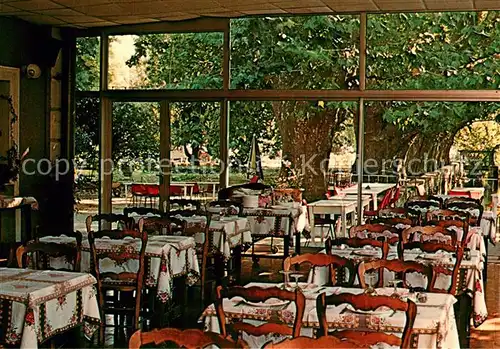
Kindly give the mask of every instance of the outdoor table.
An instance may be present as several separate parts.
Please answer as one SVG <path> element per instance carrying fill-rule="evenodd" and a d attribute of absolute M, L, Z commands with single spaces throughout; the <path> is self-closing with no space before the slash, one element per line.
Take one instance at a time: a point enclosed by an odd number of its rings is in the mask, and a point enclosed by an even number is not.
<path fill-rule="evenodd" d="M 149 236 L 146 248 L 147 269 L 145 275 L 145 282 L 146 286 L 156 289 L 157 297 L 164 304 L 172 298 L 173 278 L 186 276 L 189 287 L 196 283 L 199 277 L 200 271 L 195 249 L 195 242 L 192 237 L 174 236 Z M 139 239 L 128 238 L 121 240 L 115 240 L 107 238 L 95 239 L 96 250 L 126 254 L 133 251 L 139 252 L 141 243 Z M 139 267 L 138 260 L 131 260 L 124 264 L 116 265 L 112 260 L 102 260 L 100 267 L 103 272 L 122 272 L 126 271 L 137 272 Z M 85 235 L 82 244 L 81 271 L 91 271 L 89 241 Z M 49 236 L 41 238 L 40 242 L 51 242 L 67 244 L 76 244 L 75 238 L 63 235 L 59 236 Z M 53 258 L 50 262 L 51 267 L 58 269 L 72 267 L 62 258 Z"/>
<path fill-rule="evenodd" d="M 428 299 L 426 303 L 417 303 L 417 314 L 413 328 L 412 341 L 417 348 L 460 348 L 459 338 L 455 320 L 453 305 L 456 301 L 455 297 L 447 294 L 427 293 Z M 364 331 L 374 331 L 391 332 L 397 334 L 402 333 L 406 320 L 404 312 L 400 312 L 385 314 L 378 313 L 368 314 L 355 313 L 345 309 L 347 305 L 327 306 L 326 315 L 329 329 L 346 329 Z M 278 307 L 256 307 L 241 302 L 241 298 L 223 299 L 223 307 L 227 318 L 233 321 L 242 320 L 257 325 L 276 318 L 292 327 L 295 316 L 295 306 L 291 303 Z M 302 321 L 301 336 L 314 337 L 313 330 L 319 328 L 319 324 L 316 307 L 316 299 L 320 292 L 311 293 L 305 293 L 306 299 L 305 311 Z M 204 322 L 206 331 L 220 332 L 214 305 L 210 305 L 203 313 L 200 320 Z M 243 338 L 251 348 L 259 348 L 268 341 L 279 342 L 284 337 L 278 337 L 273 334 L 256 337 L 243 334 Z M 349 293 L 358 294 L 364 292 L 361 288 L 327 287 L 319 291 L 328 294 Z M 263 287 L 281 286 L 283 284 L 263 283 L 249 283 L 246 287 L 256 286 Z M 394 288 L 378 288 L 377 293 L 381 295 L 392 295 Z M 407 295 L 406 290 L 398 288 L 398 294 Z"/>
<path fill-rule="evenodd" d="M 458 284 L 471 291 L 471 295 L 473 299 L 473 314 L 474 324 L 476 327 L 483 323 L 486 319 L 488 314 L 486 304 L 482 274 L 484 266 L 484 259 L 480 252 L 476 250 L 471 250 L 471 260 L 462 259 L 459 276 Z M 334 246 L 332 250 L 332 254 L 353 260 L 356 267 L 360 262 L 381 259 L 382 255 L 380 249 L 374 249 L 375 251 L 366 252 L 366 250 L 347 247 Z M 441 258 L 433 260 L 420 258 L 426 254 L 419 250 L 406 250 L 404 253 L 404 261 L 415 261 L 426 264 L 447 266 L 453 269 L 456 259 L 452 258 L 451 254 L 443 253 Z M 329 273 L 327 267 L 318 267 L 311 269 L 307 282 L 317 285 L 322 285 L 326 284 Z M 427 282 L 418 275 L 410 273 L 407 276 L 408 282 L 413 286 L 425 286 Z M 450 286 L 450 276 L 440 275 L 437 281 L 437 287 L 446 288 Z M 399 258 L 396 247 L 391 246 L 387 259 L 390 260 Z M 386 270 L 384 272 L 384 282 L 388 282 L 394 279 L 394 274 Z M 456 291 L 461 292 L 463 287 L 458 287 Z M 360 284 L 356 276 L 355 284 Z M 318 253 L 327 253 L 323 250 Z"/>
<path fill-rule="evenodd" d="M 484 197 L 485 188 L 483 187 L 456 187 L 451 190 L 451 191 L 456 192 L 463 192 L 465 196 L 466 195 L 470 192 L 472 196 L 472 198 L 476 199 L 480 199 Z"/>
<path fill-rule="evenodd" d="M 397 183 L 363 183 L 362 195 L 371 195 L 372 199 L 373 206 L 373 210 L 378 210 L 378 203 L 377 196 L 395 187 Z M 340 190 L 340 194 L 353 195 L 358 195 L 358 184 L 350 187 Z"/>
<path fill-rule="evenodd" d="M 342 233 L 342 237 L 347 237 L 347 214 L 354 214 L 357 208 L 357 201 L 347 200 L 321 200 L 312 203 L 308 205 L 310 224 L 312 231 L 312 236 L 313 242 L 316 238 L 314 228 L 315 227 L 314 216 L 315 214 L 336 215 L 341 215 Z M 321 242 L 323 242 L 323 235 L 321 238 Z"/>
<path fill-rule="evenodd" d="M 84 335 L 89 339 L 98 328 L 101 321 L 95 287 L 96 280 L 91 274 L 44 270 L 46 271 L 11 268 L 0 268 L 0 295 L 1 305 L 0 312 L 2 321 L 5 325 L 0 330 L 0 342 L 28 349 L 37 348 L 39 343 L 43 342 L 52 336 L 68 330 L 83 324 Z"/>

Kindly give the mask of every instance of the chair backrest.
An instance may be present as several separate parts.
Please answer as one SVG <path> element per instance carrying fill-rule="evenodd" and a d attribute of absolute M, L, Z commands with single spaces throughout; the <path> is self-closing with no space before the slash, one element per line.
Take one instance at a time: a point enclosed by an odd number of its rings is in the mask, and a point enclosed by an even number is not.
<path fill-rule="evenodd" d="M 433 222 L 447 220 L 459 220 L 468 221 L 469 217 L 469 214 L 465 212 L 447 209 L 439 209 L 437 210 L 427 211 L 426 218 L 427 222 Z"/>
<path fill-rule="evenodd" d="M 229 200 L 219 200 L 213 201 L 208 203 L 206 207 L 206 211 L 212 214 L 218 214 L 222 212 L 226 215 L 237 215 L 241 216 L 243 213 L 243 207 L 241 203 L 235 201 Z"/>
<path fill-rule="evenodd" d="M 316 298 L 316 304 L 320 328 L 318 332 L 318 336 L 327 335 L 328 328 L 328 324 L 326 316 L 326 309 L 328 305 L 338 306 L 344 304 L 349 304 L 355 309 L 366 311 L 370 311 L 375 310 L 383 306 L 391 309 L 394 311 L 402 311 L 406 313 L 406 321 L 401 340 L 401 348 L 410 348 L 410 341 L 414 323 L 417 312 L 417 306 L 413 301 L 409 300 L 405 301 L 389 296 L 371 295 L 364 293 L 358 294 L 344 293 L 329 295 L 322 293 Z M 343 331 L 336 331 L 335 336 L 342 338 Z"/>
<path fill-rule="evenodd" d="M 401 235 L 401 239 L 402 243 L 413 242 L 411 241 L 432 242 L 442 242 L 450 244 L 453 246 L 457 246 L 457 235 L 456 231 L 439 226 L 414 226 L 408 228 L 403 231 Z"/>
<path fill-rule="evenodd" d="M 263 347 L 265 349 L 299 349 L 322 348 L 336 348 L 349 349 L 360 348 L 359 343 L 354 341 L 344 340 L 338 338 L 334 336 L 323 336 L 318 338 L 314 338 L 302 336 L 295 338 L 288 338 L 284 340 L 277 343 L 270 342 L 266 343 Z M 358 334 L 359 337 L 359 331 Z"/>
<path fill-rule="evenodd" d="M 367 239 L 357 238 L 345 238 L 333 239 L 327 238 L 325 241 L 325 247 L 327 255 L 332 253 L 332 247 L 335 246 L 346 245 L 353 248 L 362 248 L 366 246 L 371 246 L 375 248 L 380 248 L 382 254 L 381 258 L 384 259 L 388 257 L 389 251 L 389 245 L 399 242 L 399 238 L 395 237 L 388 240 L 376 240 L 368 238 Z"/>
<path fill-rule="evenodd" d="M 449 192 L 448 190 L 448 195 L 453 196 L 469 198 L 472 198 L 472 194 L 471 191 L 466 191 L 454 190 L 450 190 Z"/>
<path fill-rule="evenodd" d="M 361 225 L 356 225 L 351 227 L 349 231 L 349 237 L 354 238 L 354 237 L 363 238 L 368 238 L 377 239 L 383 237 L 388 240 L 398 236 L 399 230 L 393 226 L 381 224 L 365 224 Z"/>
<path fill-rule="evenodd" d="M 123 211 L 125 216 L 129 217 L 133 214 L 137 215 L 138 216 L 156 216 L 161 217 L 163 216 L 163 212 L 162 212 L 158 209 L 154 208 L 142 207 L 125 207 Z"/>
<path fill-rule="evenodd" d="M 407 284 L 406 277 L 407 273 L 418 273 L 427 278 L 427 289 L 430 288 L 432 277 L 433 277 L 432 270 L 429 266 L 416 262 L 412 261 L 390 260 L 383 259 L 367 262 L 362 261 L 358 266 L 358 279 L 362 288 L 366 288 L 366 284 L 365 273 L 374 270 L 378 272 L 378 280 L 377 285 L 371 285 L 375 287 L 382 287 L 386 286 L 384 282 L 384 269 L 396 273 L 396 279 L 399 279 L 403 281 L 403 287 L 407 288 L 410 286 Z"/>
<path fill-rule="evenodd" d="M 405 208 L 397 207 L 399 208 L 387 208 L 379 210 L 378 215 L 378 217 L 383 218 L 406 218 L 407 214 Z"/>
<path fill-rule="evenodd" d="M 435 195 L 429 195 L 428 198 L 428 200 L 438 202 L 440 203 L 440 207 L 443 207 L 444 205 L 445 199 L 443 197 Z"/>
<path fill-rule="evenodd" d="M 292 266 L 299 265 L 306 263 L 311 265 L 312 268 L 329 266 L 330 272 L 330 281 L 331 285 L 340 285 L 349 287 L 353 285 L 355 276 L 355 270 L 353 262 L 346 258 L 330 254 L 318 253 L 308 253 L 299 255 L 291 257 L 287 257 L 284 261 L 283 267 L 284 271 L 289 271 Z M 346 277 L 346 271 L 348 271 L 348 277 Z"/>
<path fill-rule="evenodd" d="M 391 226 L 396 226 L 402 224 L 400 225 L 410 226 L 414 224 L 414 220 L 413 220 L 409 218 L 401 218 L 395 217 L 393 218 L 377 217 L 375 218 L 370 220 L 371 225 L 372 224 L 383 224 Z"/>
<path fill-rule="evenodd" d="M 199 212 L 201 211 L 201 204 L 202 204 L 200 200 L 184 199 L 170 199 L 170 210 L 174 209 L 185 210 L 193 210 Z"/>
<path fill-rule="evenodd" d="M 407 201 L 405 205 L 406 212 L 410 216 L 416 217 L 420 224 L 423 216 L 429 211 L 432 210 L 440 209 L 442 206 L 440 201 L 427 200 L 421 199 L 412 199 Z"/>
<path fill-rule="evenodd" d="M 24 268 L 31 267 L 40 270 L 56 269 L 50 263 L 50 258 L 55 258 L 64 257 L 71 266 L 68 270 L 76 272 L 80 271 L 81 252 L 82 242 L 82 236 L 80 232 L 72 232 L 64 235 L 75 237 L 76 241 L 75 245 L 69 244 L 63 244 L 48 242 L 33 241 L 24 246 L 19 246 L 16 252 L 17 261 L 19 268 Z M 58 268 L 58 270 L 67 270 L 62 268 Z"/>
<path fill-rule="evenodd" d="M 180 219 L 172 217 L 145 217 L 144 220 L 144 230 L 151 234 L 162 235 L 176 235 L 178 236 L 183 235 L 186 229 L 186 222 Z"/>
<path fill-rule="evenodd" d="M 302 324 L 305 307 L 305 297 L 299 289 L 292 291 L 283 290 L 277 287 L 266 288 L 254 287 L 243 287 L 237 286 L 226 288 L 218 286 L 216 292 L 216 299 L 215 306 L 221 334 L 225 337 L 232 333 L 239 334 L 245 331 L 248 335 L 259 336 L 271 333 L 296 337 L 300 336 L 300 332 Z M 239 322 L 232 324 L 226 323 L 226 316 L 223 307 L 223 299 L 226 298 L 230 299 L 234 297 L 241 297 L 247 301 L 256 302 L 263 302 L 270 298 L 277 298 L 285 301 L 294 302 L 296 309 L 293 327 L 290 327 L 287 323 L 269 321 L 261 325 L 255 326 L 251 324 L 243 322 Z"/>
<path fill-rule="evenodd" d="M 190 209 L 185 209 L 187 210 L 172 210 L 164 214 L 164 216 L 175 217 L 175 216 L 188 217 L 196 216 L 197 215 L 204 214 L 203 212 Z"/>
<path fill-rule="evenodd" d="M 174 328 L 164 328 L 162 329 L 154 329 L 148 332 L 144 332 L 140 330 L 136 331 L 130 338 L 129 343 L 129 349 L 138 349 L 145 345 L 153 344 L 157 346 L 163 343 L 174 342 L 178 348 L 182 348 L 193 349 L 204 348 L 212 344 L 219 348 L 244 348 L 248 346 L 242 341 L 235 342 L 229 338 L 225 338 L 220 334 L 212 332 L 206 332 L 199 329 L 190 329 L 182 330 Z"/>
<path fill-rule="evenodd" d="M 393 198 L 394 194 L 394 188 L 390 188 L 392 189 L 386 191 L 379 205 L 378 206 L 379 210 L 384 209 L 389 206 L 390 202 L 391 204 L 391 199 Z"/>
<path fill-rule="evenodd" d="M 429 291 L 437 293 L 448 293 L 452 295 L 456 295 L 459 286 L 458 283 L 460 268 L 464 253 L 464 248 L 460 245 L 456 248 L 455 259 L 455 263 L 453 268 L 448 267 L 442 264 L 437 264 L 433 266 L 432 278 Z M 437 288 L 436 285 L 439 275 L 446 275 L 451 276 L 450 286 L 446 289 Z"/>
<path fill-rule="evenodd" d="M 98 297 L 100 308 L 104 308 L 105 287 L 106 283 L 120 285 L 120 281 L 135 281 L 131 284 L 127 284 L 129 291 L 135 291 L 135 328 L 137 328 L 139 320 L 139 315 L 141 307 L 141 298 L 145 272 L 145 254 L 148 238 L 147 232 L 143 231 L 144 219 L 141 218 L 138 224 L 139 230 L 112 230 L 90 231 L 88 235 L 91 257 L 91 264 L 93 268 L 93 273 L 97 281 Z M 122 240 L 128 237 L 141 240 L 141 246 L 139 251 L 135 250 L 133 246 L 121 245 L 115 250 L 105 250 L 97 248 L 94 240 L 103 238 L 105 237 L 115 240 Z M 137 260 L 139 265 L 137 272 L 127 271 L 118 272 L 116 271 L 101 271 L 100 262 L 103 259 L 110 259 L 120 266 L 132 260 Z"/>
<path fill-rule="evenodd" d="M 117 223 L 118 228 L 120 223 L 124 229 L 133 229 L 135 223 L 134 219 L 123 214 L 117 214 L 111 213 L 109 214 L 105 214 L 89 215 L 86 220 L 86 224 L 87 232 L 90 232 L 92 229 L 92 223 L 95 222 L 101 223 L 102 222 L 110 224 L 110 229 L 112 223 Z M 103 228 L 98 228 L 101 229 Z"/>
<path fill-rule="evenodd" d="M 448 199 L 445 204 L 445 207 L 450 210 L 458 211 L 468 213 L 470 216 L 469 223 L 473 226 L 479 226 L 483 215 L 484 210 L 483 206 L 479 200 L 469 199 L 467 201 L 461 200 L 464 198 L 456 198 Z"/>

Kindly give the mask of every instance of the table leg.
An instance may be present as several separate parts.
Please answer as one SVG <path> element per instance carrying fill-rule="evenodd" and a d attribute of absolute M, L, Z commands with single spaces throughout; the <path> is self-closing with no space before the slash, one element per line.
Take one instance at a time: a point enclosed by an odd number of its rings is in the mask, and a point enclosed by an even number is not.
<path fill-rule="evenodd" d="M 342 227 L 342 232 L 343 236 L 341 237 L 347 237 L 346 228 L 346 220 L 347 220 L 345 208 L 346 207 L 342 206 L 341 211 L 341 217 L 342 223 L 341 221 Z"/>
<path fill-rule="evenodd" d="M 378 209 L 377 194 L 373 193 L 372 194 L 372 199 L 374 211 L 377 211 Z"/>
<path fill-rule="evenodd" d="M 241 276 L 241 263 L 242 247 L 243 246 L 239 245 L 234 247 L 233 252 L 234 271 L 235 277 L 235 283 L 240 286 Z"/>
<path fill-rule="evenodd" d="M 296 254 L 300 255 L 300 253 L 301 247 L 300 249 L 301 232 L 297 231 L 295 232 L 296 238 L 296 242 L 295 250 Z"/>
<path fill-rule="evenodd" d="M 308 209 L 309 218 L 310 224 L 311 234 L 311 238 L 312 242 L 315 242 L 316 234 L 314 218 L 314 210 L 312 206 L 309 206 Z"/>
<path fill-rule="evenodd" d="M 285 258 L 289 256 L 290 239 L 290 235 L 288 234 L 286 235 L 284 235 L 284 254 Z"/>

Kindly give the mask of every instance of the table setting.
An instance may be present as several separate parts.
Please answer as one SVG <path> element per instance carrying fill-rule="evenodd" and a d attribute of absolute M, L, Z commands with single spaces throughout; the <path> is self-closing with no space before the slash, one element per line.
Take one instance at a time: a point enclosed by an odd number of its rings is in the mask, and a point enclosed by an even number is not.
<path fill-rule="evenodd" d="M 428 293 L 421 293 L 417 298 L 417 292 L 411 294 L 408 290 L 397 288 L 398 296 L 403 299 L 408 298 L 414 299 L 417 305 L 417 314 L 413 330 L 413 342 L 417 348 L 459 348 L 459 338 L 454 316 L 453 305 L 456 301 L 455 297 L 446 294 Z M 326 313 L 329 329 L 349 329 L 363 331 L 376 331 L 391 332 L 397 334 L 402 332 L 406 319 L 404 313 L 379 309 L 369 312 L 357 311 L 345 305 L 336 306 L 329 306 Z M 223 300 L 223 307 L 227 317 L 233 321 L 243 321 L 257 325 L 271 319 L 277 319 L 292 326 L 295 315 L 295 304 L 274 299 L 258 304 L 251 304 L 235 298 Z M 319 326 L 316 304 L 316 298 L 323 292 L 329 295 L 343 293 L 359 294 L 366 291 L 362 289 L 338 287 L 320 287 L 306 297 L 305 312 L 302 321 L 301 335 L 311 337 Z M 199 320 L 204 323 L 206 331 L 220 332 L 214 306 L 211 305 L 205 309 Z M 278 342 L 284 338 L 268 335 L 257 337 L 243 335 L 243 339 L 252 347 L 260 347 L 268 341 Z M 394 288 L 376 288 L 375 292 L 380 295 L 394 295 Z M 279 286 L 283 284 L 265 283 L 250 283 L 244 287 L 256 286 L 264 288 L 269 287 Z M 297 284 L 301 289 L 309 287 L 305 282 Z"/>

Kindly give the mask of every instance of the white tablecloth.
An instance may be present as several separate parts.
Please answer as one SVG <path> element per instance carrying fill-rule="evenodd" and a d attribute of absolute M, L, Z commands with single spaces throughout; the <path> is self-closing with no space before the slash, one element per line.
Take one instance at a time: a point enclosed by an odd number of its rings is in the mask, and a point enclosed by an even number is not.
<path fill-rule="evenodd" d="M 53 271 L 41 271 L 25 269 L 5 268 L 0 268 L 0 299 L 3 305 L 0 309 L 0 318 L 9 319 L 4 338 L 0 339 L 1 344 L 4 340 L 9 344 L 15 345 L 28 349 L 37 348 L 39 343 L 54 335 L 83 324 L 84 333 L 89 339 L 99 326 L 100 320 L 100 314 L 94 285 L 97 280 L 90 274 Z"/>
<path fill-rule="evenodd" d="M 478 251 L 471 251 L 471 260 L 462 259 L 461 270 L 464 274 L 463 281 L 467 288 L 472 291 L 473 303 L 473 315 L 474 323 L 476 327 L 483 323 L 486 319 L 488 315 L 486 304 L 482 275 L 483 265 L 483 258 Z M 423 254 L 420 250 L 405 251 L 404 260 L 413 260 L 427 264 L 438 264 L 452 267 L 455 263 L 455 259 L 450 259 L 451 255 L 447 254 L 443 254 L 443 258 L 439 261 L 420 259 Z M 381 259 L 381 252 L 377 255 L 369 257 L 360 255 L 353 252 L 360 250 L 347 247 L 343 249 L 334 247 L 332 253 L 339 256 L 353 260 L 356 266 L 362 261 L 366 260 Z M 326 267 L 319 267 L 311 269 L 307 282 L 319 285 L 327 284 L 329 272 Z M 409 272 L 407 282 L 415 287 L 425 287 L 428 281 L 418 275 Z M 436 283 L 436 287 L 446 289 L 450 286 L 450 276 L 440 275 Z M 394 274 L 386 270 L 384 271 L 384 286 L 388 286 L 390 281 L 394 279 Z M 387 259 L 398 259 L 397 250 L 392 246 Z M 359 284 L 356 275 L 356 280 L 355 284 Z M 319 253 L 325 253 L 324 249 Z M 459 287 L 458 291 L 462 291 Z"/>
<path fill-rule="evenodd" d="M 195 242 L 193 238 L 180 236 L 150 236 L 146 248 L 146 253 L 148 270 L 145 275 L 145 284 L 150 287 L 157 287 L 157 295 L 161 302 L 165 302 L 171 298 L 173 279 L 175 277 L 186 275 L 188 284 L 193 285 L 198 280 L 200 271 L 195 249 Z M 100 250 L 113 251 L 120 253 L 127 253 L 131 251 L 139 252 L 141 243 L 139 239 L 114 240 L 107 238 L 96 239 L 96 249 Z M 132 260 L 126 263 L 118 265 L 108 258 L 100 261 L 101 271 L 122 272 L 128 271 L 135 272 L 140 268 L 137 260 Z M 81 271 L 90 271 L 90 253 L 88 240 L 84 237 L 82 244 Z M 39 241 L 71 244 L 76 244 L 76 239 L 62 235 L 55 237 L 43 237 Z M 51 259 L 51 267 L 56 268 L 71 268 L 63 258 Z"/>
<path fill-rule="evenodd" d="M 294 207 L 278 206 L 274 206 L 267 208 L 245 208 L 243 212 L 244 215 L 252 215 L 247 217 L 249 221 L 251 233 L 256 235 L 261 234 L 266 234 L 275 229 L 276 218 L 271 216 L 276 215 L 281 216 L 281 224 L 279 228 L 282 231 L 287 235 L 293 235 L 295 232 L 310 231 L 307 209 L 307 206 L 298 205 Z M 288 216 L 292 216 L 291 232 L 289 229 L 290 224 Z M 256 216 L 258 215 L 264 215 L 262 216 Z"/>
<path fill-rule="evenodd" d="M 414 334 L 418 335 L 418 348 L 459 348 L 459 339 L 453 309 L 453 305 L 456 301 L 452 295 L 443 294 L 427 293 L 428 300 L 425 304 L 417 303 L 417 314 L 414 326 Z M 401 333 L 406 320 L 404 312 L 396 312 L 393 316 L 383 315 L 363 315 L 345 310 L 345 304 L 337 307 L 329 306 L 326 313 L 329 329 L 350 329 L 362 331 L 379 331 Z M 228 319 L 241 320 L 257 325 L 276 317 L 291 326 L 295 317 L 295 307 L 292 303 L 284 307 L 256 307 L 241 303 L 241 299 L 234 298 L 231 300 L 225 299 L 223 303 L 224 310 Z M 301 335 L 312 337 L 314 328 L 319 328 L 316 306 L 316 299 L 318 293 L 306 295 L 306 303 Z M 204 322 L 206 331 L 219 332 L 219 326 L 213 304 L 203 312 L 200 320 Z M 277 342 L 283 339 L 272 335 L 256 337 L 244 335 L 243 338 L 251 348 L 259 348 L 270 340 Z M 330 294 L 343 292 L 352 293 L 359 293 L 364 291 L 360 289 L 329 287 L 321 291 Z M 251 283 L 246 286 L 272 287 L 277 284 Z M 378 294 L 392 294 L 393 288 L 377 289 Z M 401 294 L 405 290 L 399 289 Z"/>

